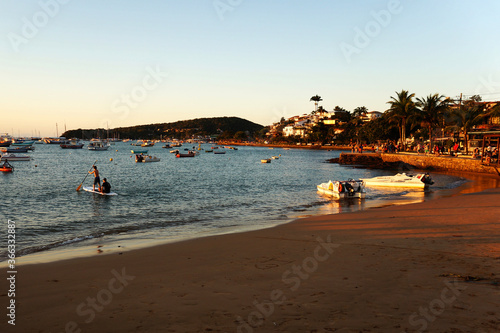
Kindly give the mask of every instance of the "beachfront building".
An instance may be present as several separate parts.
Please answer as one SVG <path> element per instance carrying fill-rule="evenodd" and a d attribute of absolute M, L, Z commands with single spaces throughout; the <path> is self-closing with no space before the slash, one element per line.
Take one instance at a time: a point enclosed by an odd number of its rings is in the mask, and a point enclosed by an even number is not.
<path fill-rule="evenodd" d="M 381 117 L 383 114 L 383 112 L 377 111 L 369 111 L 365 113 L 364 113 L 361 118 L 365 122 L 374 120 Z"/>

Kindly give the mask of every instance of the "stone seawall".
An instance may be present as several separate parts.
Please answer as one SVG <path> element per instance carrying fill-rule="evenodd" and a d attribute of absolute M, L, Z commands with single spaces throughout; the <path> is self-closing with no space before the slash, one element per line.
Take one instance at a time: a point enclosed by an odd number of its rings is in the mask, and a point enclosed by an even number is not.
<path fill-rule="evenodd" d="M 500 175 L 499 171 L 495 166 L 483 165 L 480 160 L 474 160 L 470 158 L 443 156 L 422 155 L 401 153 L 397 154 L 375 153 L 362 154 L 342 153 L 339 159 L 339 164 L 350 164 L 369 165 L 377 160 L 386 164 L 403 163 L 410 165 L 418 169 L 428 170 L 451 171 L 458 171 L 478 173 L 493 174 Z"/>

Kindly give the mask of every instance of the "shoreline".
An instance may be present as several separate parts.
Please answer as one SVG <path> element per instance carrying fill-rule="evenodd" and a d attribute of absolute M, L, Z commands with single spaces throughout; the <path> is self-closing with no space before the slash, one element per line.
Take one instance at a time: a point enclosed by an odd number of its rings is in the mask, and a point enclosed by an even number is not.
<path fill-rule="evenodd" d="M 385 207 L 413 204 L 450 196 L 477 192 L 496 187 L 500 187 L 500 178 L 489 175 L 469 173 L 451 172 L 438 172 L 437 173 L 459 177 L 467 179 L 465 183 L 456 188 L 441 190 L 437 197 L 428 198 L 422 190 L 422 197 L 405 200 L 398 200 L 387 203 L 380 201 L 367 203 L 360 201 L 359 206 L 344 208 L 345 211 L 335 205 L 336 201 L 330 200 L 319 206 L 311 209 L 305 213 L 297 212 L 286 220 L 268 225 L 256 225 L 244 228 L 239 227 L 235 228 L 231 227 L 226 228 L 222 231 L 203 231 L 194 235 L 171 239 L 138 238 L 127 240 L 128 236 L 124 235 L 125 241 L 120 237 L 104 240 L 99 238 L 85 241 L 83 245 L 76 244 L 60 248 L 55 248 L 51 250 L 31 253 L 18 258 L 18 265 L 30 265 L 45 264 L 65 260 L 70 260 L 87 257 L 91 258 L 109 254 L 113 254 L 139 250 L 156 246 L 227 234 L 242 233 L 272 228 L 294 222 L 296 220 L 318 216 L 357 212 Z M 7 267 L 7 261 L 0 262 L 0 269 Z M 328 206 L 333 206 L 336 211 L 332 213 Z"/>
<path fill-rule="evenodd" d="M 398 332 L 426 327 L 431 331 L 459 330 L 493 332 L 500 324 L 497 293 L 500 273 L 498 263 L 500 259 L 500 226 L 498 222 L 500 188 L 473 193 L 441 198 L 411 205 L 393 206 L 350 213 L 309 217 L 267 229 L 201 238 L 115 254 L 22 266 L 17 277 L 18 305 L 17 329 L 40 332 L 63 331 L 67 326 L 93 332 L 126 331 L 156 332 L 160 331 L 183 332 L 215 331 L 220 332 L 243 332 L 264 331 L 293 332 L 342 330 L 346 332 Z M 428 321 L 418 308 L 430 308 L 433 304 L 441 306 Z M 89 297 L 100 302 L 100 311 L 94 310 L 86 302 Z M 14 332 L 13 328 L 2 325 L 6 332 Z M 439 301 L 444 293 L 450 302 Z"/>

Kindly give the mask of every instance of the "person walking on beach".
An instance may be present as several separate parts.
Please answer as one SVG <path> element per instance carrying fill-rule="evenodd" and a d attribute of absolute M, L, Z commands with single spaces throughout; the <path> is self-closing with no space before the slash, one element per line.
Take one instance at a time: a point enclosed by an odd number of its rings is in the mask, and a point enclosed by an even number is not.
<path fill-rule="evenodd" d="M 93 191 L 95 191 L 95 187 L 97 183 L 98 186 L 98 189 L 101 193 L 101 186 L 100 181 L 99 172 L 96 166 L 94 164 L 92 171 L 89 171 L 89 173 L 94 175 Z"/>

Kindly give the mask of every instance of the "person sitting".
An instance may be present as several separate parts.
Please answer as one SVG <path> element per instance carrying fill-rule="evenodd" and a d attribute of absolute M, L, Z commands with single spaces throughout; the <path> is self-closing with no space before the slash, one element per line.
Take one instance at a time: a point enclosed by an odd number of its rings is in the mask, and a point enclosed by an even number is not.
<path fill-rule="evenodd" d="M 111 187 L 110 183 L 109 182 L 108 183 L 106 178 L 104 178 L 101 186 L 101 193 L 110 193 Z"/>

